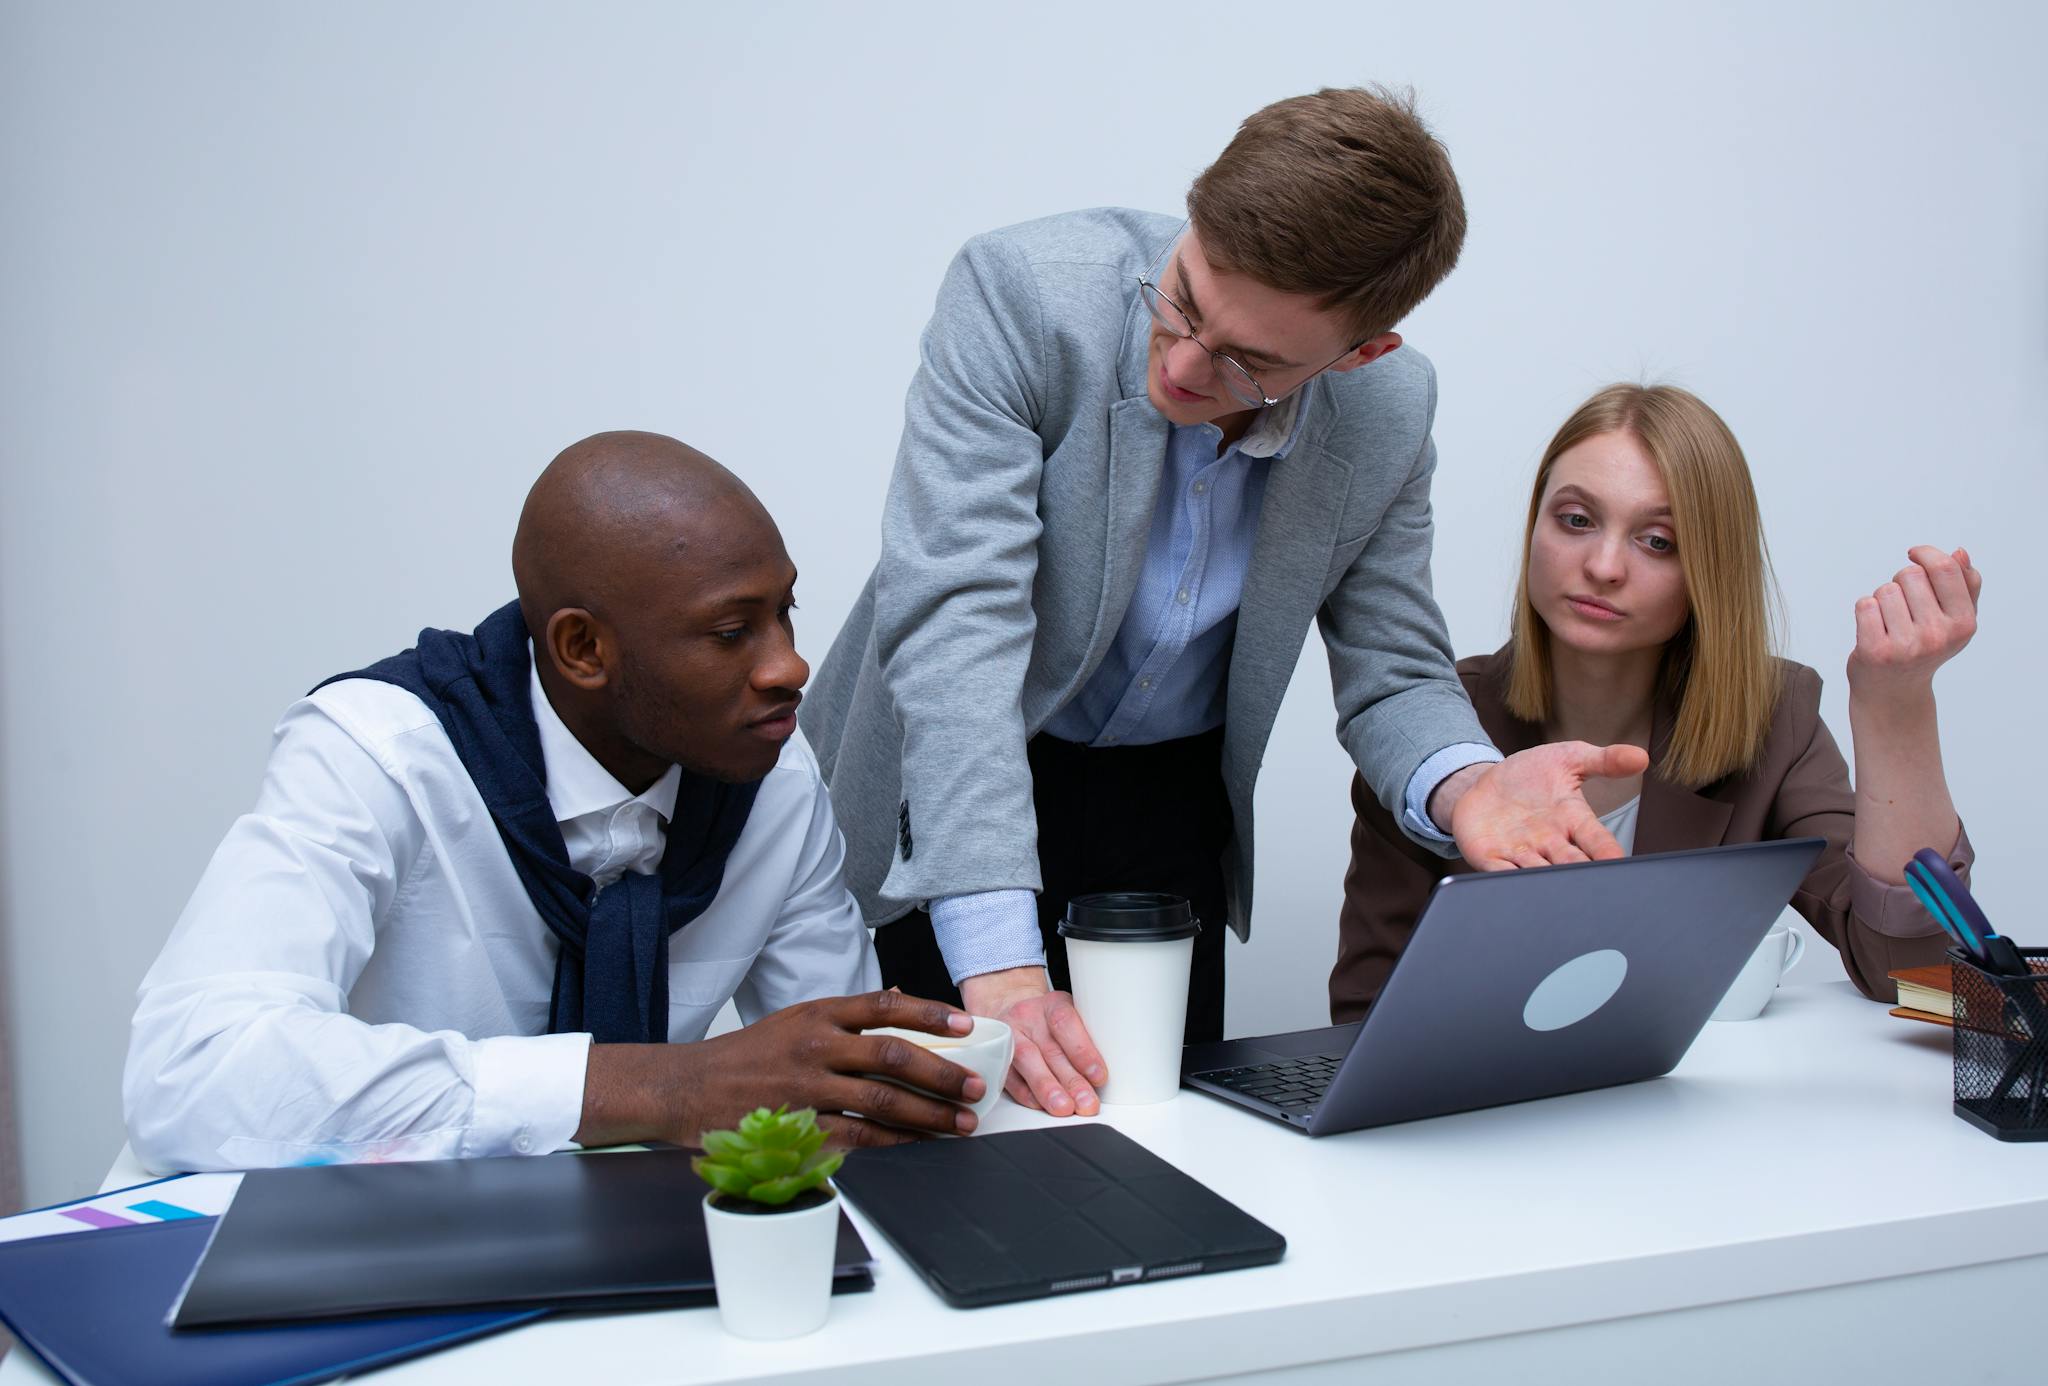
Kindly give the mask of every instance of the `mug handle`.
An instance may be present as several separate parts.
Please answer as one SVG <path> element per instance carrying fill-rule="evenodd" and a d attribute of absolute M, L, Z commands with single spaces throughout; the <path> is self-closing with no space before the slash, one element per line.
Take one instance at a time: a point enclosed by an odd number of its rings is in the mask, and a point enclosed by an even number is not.
<path fill-rule="evenodd" d="M 1795 966 L 1803 955 L 1806 945 L 1805 935 L 1795 928 L 1787 928 L 1792 945 L 1780 968 L 1780 979 Z"/>

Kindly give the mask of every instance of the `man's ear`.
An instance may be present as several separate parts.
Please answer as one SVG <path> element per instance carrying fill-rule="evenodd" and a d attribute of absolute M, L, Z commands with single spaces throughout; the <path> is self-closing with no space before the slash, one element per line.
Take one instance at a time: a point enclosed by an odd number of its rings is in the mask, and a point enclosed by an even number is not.
<path fill-rule="evenodd" d="M 1385 332 L 1363 342 L 1329 369 L 1340 373 L 1354 369 L 1369 363 L 1399 348 L 1403 344 L 1399 333 Z"/>
<path fill-rule="evenodd" d="M 564 608 L 553 613 L 546 626 L 544 645 L 555 669 L 562 677 L 578 688 L 593 691 L 606 687 L 615 653 L 611 632 L 593 614 L 582 608 Z"/>

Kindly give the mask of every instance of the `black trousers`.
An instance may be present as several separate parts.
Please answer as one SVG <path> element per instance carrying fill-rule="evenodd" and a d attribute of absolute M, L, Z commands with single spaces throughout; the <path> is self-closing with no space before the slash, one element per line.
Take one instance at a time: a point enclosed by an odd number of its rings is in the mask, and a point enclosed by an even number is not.
<path fill-rule="evenodd" d="M 1225 893 L 1221 856 L 1232 832 L 1232 816 L 1221 774 L 1221 729 L 1194 737 L 1144 746 L 1089 748 L 1040 734 L 1026 747 L 1033 779 L 1043 891 L 1038 898 L 1039 921 L 1053 987 L 1071 989 L 1066 949 L 1055 929 L 1069 899 L 1082 893 L 1132 890 L 1167 892 L 1188 898 L 1203 928 L 1195 940 L 1186 1027 L 1187 1043 L 1223 1038 Z M 926 913 L 917 910 L 875 930 L 875 944 L 885 983 L 915 995 L 960 1004 L 959 992 L 949 975 Z"/>

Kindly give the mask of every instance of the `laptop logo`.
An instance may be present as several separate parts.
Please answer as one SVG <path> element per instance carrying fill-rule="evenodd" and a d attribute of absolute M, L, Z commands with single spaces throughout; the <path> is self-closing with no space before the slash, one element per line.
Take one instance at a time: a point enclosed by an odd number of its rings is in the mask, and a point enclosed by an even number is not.
<path fill-rule="evenodd" d="M 1535 987 L 1524 1006 L 1523 1017 L 1526 1027 L 1539 1032 L 1554 1031 L 1582 1021 L 1601 1008 L 1619 989 L 1627 973 L 1627 959 L 1615 949 L 1602 949 L 1575 957 L 1555 969 Z"/>

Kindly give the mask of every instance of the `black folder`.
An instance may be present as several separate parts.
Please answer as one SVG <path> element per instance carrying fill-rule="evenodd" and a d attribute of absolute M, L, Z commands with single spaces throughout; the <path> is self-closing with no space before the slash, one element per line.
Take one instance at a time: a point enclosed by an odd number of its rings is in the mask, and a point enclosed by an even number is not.
<path fill-rule="evenodd" d="M 1103 1125 L 1072 1125 L 852 1152 L 835 1181 L 948 1304 L 971 1307 L 1271 1263 L 1284 1256 L 1285 1237 L 1114 1129 Z"/>
<path fill-rule="evenodd" d="M 172 1317 L 178 1329 L 424 1310 L 507 1308 L 609 1309 L 714 1303 L 711 1267 L 701 1205 L 707 1188 L 691 1170 L 684 1150 L 307 1167 L 254 1171 L 245 1177 Z M 870 1253 L 842 1212 L 834 1291 L 871 1289 Z"/>

